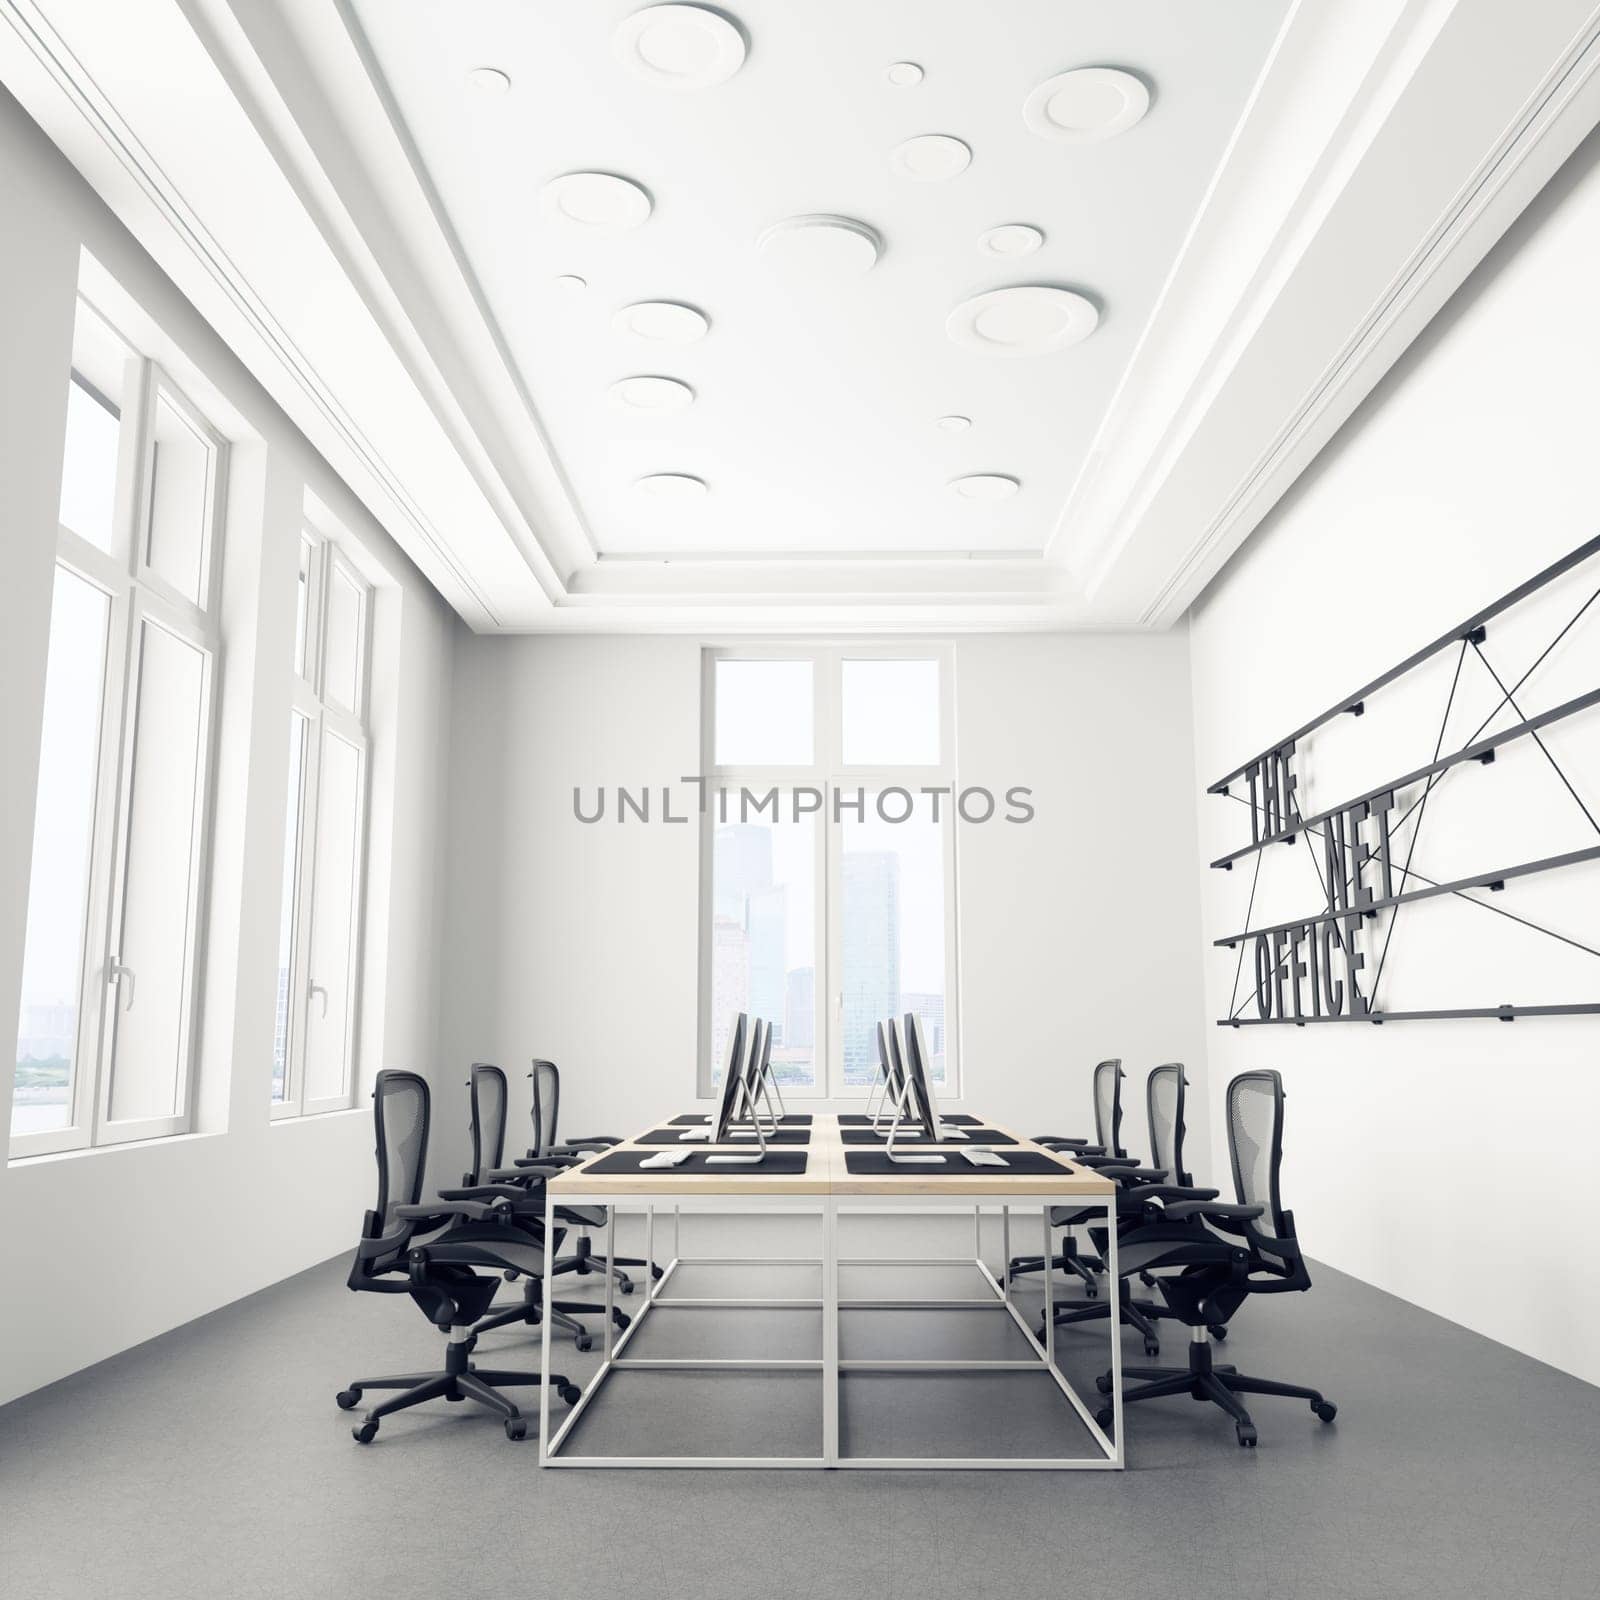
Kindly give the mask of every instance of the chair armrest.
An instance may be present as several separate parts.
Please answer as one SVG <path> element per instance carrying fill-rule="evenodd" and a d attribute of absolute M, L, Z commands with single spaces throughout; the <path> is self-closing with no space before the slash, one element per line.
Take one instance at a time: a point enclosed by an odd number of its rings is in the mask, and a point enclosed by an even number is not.
<path fill-rule="evenodd" d="M 1033 1142 L 1045 1145 L 1061 1145 L 1083 1150 L 1087 1153 L 1104 1154 L 1104 1148 L 1085 1139 L 1045 1134 L 1033 1136 Z"/>
<path fill-rule="evenodd" d="M 1148 1201 L 1174 1201 L 1183 1202 L 1214 1199 L 1221 1192 L 1214 1189 L 1199 1189 L 1156 1182 L 1135 1185 L 1123 1191 L 1119 1198 L 1125 1201 L 1141 1204 Z M 1166 1214 L 1171 1216 L 1171 1207 L 1164 1207 Z"/>
<path fill-rule="evenodd" d="M 498 1214 L 505 1214 L 508 1209 L 503 1202 L 490 1203 L 468 1200 L 438 1200 L 421 1205 L 396 1207 L 394 1213 L 399 1218 L 410 1221 L 428 1221 L 438 1218 L 440 1226 L 451 1217 L 461 1217 L 475 1221 L 491 1220 Z"/>
<path fill-rule="evenodd" d="M 392 1253 L 408 1240 L 415 1230 L 407 1226 L 376 1237 L 360 1239 L 357 1249 L 357 1258 L 363 1260 L 368 1260 Z"/>
<path fill-rule="evenodd" d="M 591 1152 L 552 1150 L 536 1156 L 532 1155 L 514 1159 L 514 1167 L 525 1171 L 538 1169 L 542 1167 L 561 1168 L 579 1164 L 590 1157 Z"/>
<path fill-rule="evenodd" d="M 622 1138 L 609 1136 L 591 1136 L 565 1140 L 556 1148 L 562 1150 L 571 1150 L 597 1147 L 606 1148 L 622 1143 Z"/>
<path fill-rule="evenodd" d="M 1184 1220 L 1196 1216 L 1219 1222 L 1250 1222 L 1263 1215 L 1265 1208 L 1259 1205 L 1248 1206 L 1201 1201 L 1187 1200 L 1178 1204 L 1164 1206 L 1163 1213 L 1166 1218 L 1173 1220 Z"/>
<path fill-rule="evenodd" d="M 1150 1186 L 1163 1184 L 1167 1176 L 1166 1170 L 1133 1166 L 1122 1168 L 1112 1164 L 1097 1164 L 1097 1170 L 1110 1172 L 1121 1182 Z"/>
<path fill-rule="evenodd" d="M 1134 1158 L 1101 1156 L 1075 1154 L 1074 1158 L 1081 1164 L 1094 1170 L 1115 1176 L 1139 1170 L 1139 1163 Z"/>
<path fill-rule="evenodd" d="M 559 1175 L 566 1168 L 553 1165 L 527 1163 L 508 1168 L 489 1169 L 483 1176 L 488 1184 L 521 1187 L 524 1193 L 534 1193 L 545 1179 Z"/>
<path fill-rule="evenodd" d="M 535 1203 L 542 1203 L 542 1195 L 536 1186 L 519 1186 L 515 1184 L 491 1182 L 474 1186 L 439 1190 L 438 1195 L 442 1200 L 454 1202 L 460 1201 L 507 1202 L 515 1209 L 526 1208 Z"/>

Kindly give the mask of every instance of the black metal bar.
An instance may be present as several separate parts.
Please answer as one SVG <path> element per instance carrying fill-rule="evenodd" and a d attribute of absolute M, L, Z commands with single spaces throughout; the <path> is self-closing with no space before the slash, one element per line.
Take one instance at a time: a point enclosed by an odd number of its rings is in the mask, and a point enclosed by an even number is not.
<path fill-rule="evenodd" d="M 1459 641 L 1511 607 L 1600 551 L 1599 535 L 1562 558 L 1353 693 L 1345 696 L 1328 709 L 1250 760 L 1243 763 L 1208 787 L 1208 793 L 1219 793 L 1224 787 L 1291 742 L 1297 742 L 1327 722 L 1365 702 L 1373 694 L 1450 645 Z"/>
<path fill-rule="evenodd" d="M 1377 899 L 1364 906 L 1332 912 L 1325 911 L 1273 926 L 1248 929 L 1214 941 L 1214 947 L 1231 947 L 1257 937 L 1328 922 L 1339 922 L 1354 914 L 1367 914 L 1473 888 L 1490 888 L 1514 879 L 1600 859 L 1600 845 L 1507 868 L 1501 868 L 1417 890 Z"/>
<path fill-rule="evenodd" d="M 1293 827 L 1262 838 L 1210 863 L 1212 868 L 1228 868 L 1235 861 L 1275 843 L 1291 842 L 1305 827 L 1323 822 L 1340 813 L 1470 760 L 1491 761 L 1497 748 L 1578 713 L 1600 703 L 1600 687 L 1479 741 L 1397 779 L 1390 781 L 1307 818 L 1299 819 Z"/>
<path fill-rule="evenodd" d="M 1600 1001 L 1574 1004 L 1419 1010 L 1375 1012 L 1363 1015 L 1346 1014 L 1294 1017 L 1249 1018 L 1245 1017 L 1217 1019 L 1216 1025 L 1220 1027 L 1266 1026 L 1297 1026 L 1331 1023 L 1381 1024 L 1387 1021 L 1489 1019 L 1512 1021 L 1519 1017 L 1584 1015 L 1600 1014 Z"/>

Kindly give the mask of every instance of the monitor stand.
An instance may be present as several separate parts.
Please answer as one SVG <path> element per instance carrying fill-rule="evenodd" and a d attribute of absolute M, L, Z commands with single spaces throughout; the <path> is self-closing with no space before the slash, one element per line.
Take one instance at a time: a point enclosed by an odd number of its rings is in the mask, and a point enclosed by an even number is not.
<path fill-rule="evenodd" d="M 764 1161 L 766 1153 L 764 1149 L 756 1152 L 708 1153 L 706 1157 L 706 1165 L 757 1165 Z"/>

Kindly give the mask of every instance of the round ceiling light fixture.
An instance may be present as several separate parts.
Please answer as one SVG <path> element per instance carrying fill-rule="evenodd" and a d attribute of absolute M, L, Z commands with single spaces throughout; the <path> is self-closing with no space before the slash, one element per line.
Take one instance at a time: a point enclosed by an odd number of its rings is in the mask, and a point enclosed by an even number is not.
<path fill-rule="evenodd" d="M 947 433 L 954 434 L 965 432 L 972 426 L 972 420 L 969 416 L 958 414 L 948 414 L 938 418 L 936 424 L 939 429 Z"/>
<path fill-rule="evenodd" d="M 1024 286 L 994 290 L 968 299 L 951 310 L 945 326 L 952 341 L 965 348 L 1005 356 L 1040 355 L 1067 348 L 1087 338 L 1098 324 L 1098 311 L 1090 300 L 1070 290 L 1044 286 Z"/>
<path fill-rule="evenodd" d="M 1020 480 L 1012 476 L 999 474 L 972 474 L 955 479 L 948 485 L 952 492 L 963 499 L 994 503 L 1012 498 L 1021 488 Z"/>
<path fill-rule="evenodd" d="M 685 345 L 693 343 L 703 337 L 709 328 L 709 319 L 697 308 L 682 303 L 663 301 L 642 301 L 623 307 L 613 317 L 613 327 L 616 332 L 654 343 Z"/>
<path fill-rule="evenodd" d="M 482 66 L 470 70 L 467 76 L 469 85 L 475 90 L 486 96 L 500 96 L 506 94 L 512 85 L 509 75 L 497 68 Z"/>
<path fill-rule="evenodd" d="M 898 175 L 924 182 L 942 181 L 960 174 L 971 164 L 972 149 L 960 139 L 944 134 L 925 134 L 906 140 L 891 153 L 890 166 Z"/>
<path fill-rule="evenodd" d="M 1109 139 L 1132 128 L 1145 116 L 1151 100 L 1146 84 L 1131 73 L 1114 68 L 1090 67 L 1060 73 L 1039 84 L 1024 101 L 1023 118 L 1028 129 L 1044 138 L 1071 143 L 1092 143 Z"/>
<path fill-rule="evenodd" d="M 710 490 L 704 479 L 692 475 L 676 473 L 659 473 L 638 478 L 635 486 L 638 491 L 660 501 L 685 503 L 704 498 Z"/>
<path fill-rule="evenodd" d="M 790 217 L 772 225 L 759 236 L 758 247 L 764 257 L 791 273 L 817 279 L 847 279 L 865 274 L 876 264 L 882 249 L 881 237 L 865 223 L 836 215 L 819 214 Z"/>
<path fill-rule="evenodd" d="M 1030 255 L 1040 248 L 1044 241 L 1044 233 L 1038 228 L 1028 224 L 1010 223 L 991 228 L 979 237 L 979 248 L 990 256 L 1014 259 Z"/>
<path fill-rule="evenodd" d="M 695 398 L 693 389 L 687 384 L 670 377 L 655 375 L 638 375 L 622 379 L 612 385 L 610 391 L 614 402 L 628 409 L 657 412 L 679 411 L 688 408 Z"/>
<path fill-rule="evenodd" d="M 562 219 L 604 232 L 621 232 L 639 226 L 649 218 L 653 209 L 651 197 L 639 184 L 619 175 L 597 172 L 571 172 L 553 179 L 544 187 L 543 196 L 547 209 Z"/>
<path fill-rule="evenodd" d="M 713 10 L 690 4 L 663 4 L 646 7 L 623 20 L 612 37 L 616 54 L 637 76 L 668 88 L 688 90 L 712 87 L 733 77 L 745 62 L 747 46 L 743 33 L 731 19 Z"/>
<path fill-rule="evenodd" d="M 885 78 L 892 85 L 898 87 L 908 87 L 917 85 L 923 80 L 924 70 L 918 63 L 906 61 L 892 63 L 885 71 Z"/>

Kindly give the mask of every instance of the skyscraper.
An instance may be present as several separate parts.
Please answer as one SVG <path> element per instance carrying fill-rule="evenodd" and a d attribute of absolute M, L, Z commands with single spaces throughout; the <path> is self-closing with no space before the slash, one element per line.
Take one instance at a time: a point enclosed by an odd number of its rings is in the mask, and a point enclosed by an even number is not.
<path fill-rule="evenodd" d="M 877 1070 L 876 1024 L 899 1009 L 900 932 L 899 857 L 892 851 L 847 851 L 841 861 L 842 917 L 843 1064 L 846 1084 L 866 1084 Z"/>
<path fill-rule="evenodd" d="M 815 1044 L 815 967 L 807 966 L 795 969 L 787 974 L 784 1043 L 796 1049 L 813 1049 Z"/>

